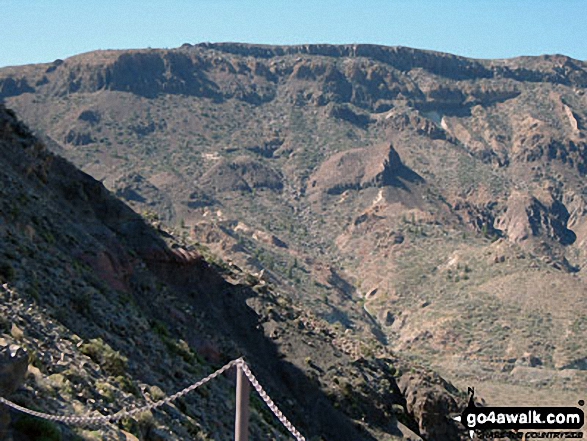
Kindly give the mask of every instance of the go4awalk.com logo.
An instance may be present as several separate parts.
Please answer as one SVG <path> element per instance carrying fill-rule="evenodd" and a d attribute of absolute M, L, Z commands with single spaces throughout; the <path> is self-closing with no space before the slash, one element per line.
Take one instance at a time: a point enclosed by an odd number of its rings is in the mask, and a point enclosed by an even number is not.
<path fill-rule="evenodd" d="M 582 438 L 584 434 L 578 430 L 584 426 L 584 411 L 578 407 L 540 407 L 536 406 L 522 407 L 479 407 L 475 405 L 473 388 L 468 388 L 470 396 L 468 405 L 462 413 L 454 418 L 468 429 L 470 437 L 474 438 L 476 434 L 481 438 L 523 438 L 524 434 L 521 430 L 544 430 L 544 432 L 526 432 L 526 438 Z M 579 400 L 578 405 L 583 406 L 585 401 Z"/>

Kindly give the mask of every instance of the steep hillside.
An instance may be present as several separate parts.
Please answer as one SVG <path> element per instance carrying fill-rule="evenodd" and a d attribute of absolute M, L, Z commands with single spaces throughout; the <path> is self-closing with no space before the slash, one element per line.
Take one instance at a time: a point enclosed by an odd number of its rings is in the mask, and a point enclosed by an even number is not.
<path fill-rule="evenodd" d="M 100 183 L 48 151 L 11 112 L 0 105 L 0 210 L 1 346 L 26 349 L 30 365 L 25 385 L 15 391 L 18 368 L 11 371 L 8 355 L 2 354 L 2 394 L 27 407 L 61 415 L 112 414 L 123 407 L 134 408 L 156 401 L 204 377 L 228 361 L 243 355 L 268 391 L 308 439 L 341 440 L 401 439 L 417 432 L 426 438 L 441 435 L 460 440 L 457 427 L 434 412 L 457 412 L 463 404 L 459 391 L 427 370 L 399 360 L 373 338 L 360 340 L 294 304 L 271 283 L 223 263 L 209 263 L 212 257 L 174 237 L 172 231 L 148 223 L 112 195 Z M 189 439 L 231 439 L 234 409 L 234 373 L 221 376 L 203 388 L 156 411 L 140 414 L 136 419 L 124 418 L 120 423 L 76 429 L 36 421 L 12 411 L 12 425 L 0 427 L 8 439 L 31 440 L 45 434 L 50 439 L 134 439 L 131 434 L 146 440 Z M 252 400 L 251 439 L 288 439 L 287 433 L 257 397 Z"/>
<path fill-rule="evenodd" d="M 478 60 L 400 47 L 307 45 L 286 47 L 233 44 L 185 45 L 175 50 L 96 51 L 48 64 L 0 69 L 0 96 L 30 124 L 47 145 L 99 180 L 153 222 L 174 227 L 177 237 L 205 244 L 210 251 L 246 271 L 259 274 L 287 298 L 312 310 L 322 320 L 361 341 L 371 340 L 434 367 L 462 385 L 483 383 L 501 385 L 556 391 L 555 400 L 576 401 L 576 390 L 585 385 L 587 352 L 585 336 L 587 211 L 585 181 L 587 171 L 586 114 L 587 65 L 560 55 L 499 60 Z"/>

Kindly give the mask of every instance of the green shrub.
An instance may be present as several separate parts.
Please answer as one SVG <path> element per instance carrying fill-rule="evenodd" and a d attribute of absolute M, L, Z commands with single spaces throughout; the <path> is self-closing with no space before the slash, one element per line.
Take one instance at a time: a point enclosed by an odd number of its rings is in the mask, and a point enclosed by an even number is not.
<path fill-rule="evenodd" d="M 132 380 L 131 380 L 127 377 L 119 375 L 115 379 L 118 384 L 123 391 L 132 394 L 136 396 L 140 396 L 140 389 L 134 384 Z"/>
<path fill-rule="evenodd" d="M 158 320 L 152 320 L 151 323 L 151 328 L 155 333 L 161 337 L 169 337 L 170 335 L 169 331 L 166 325 L 162 322 Z"/>
<path fill-rule="evenodd" d="M 82 353 L 88 356 L 95 362 L 100 365 L 107 374 L 114 376 L 122 376 L 126 372 L 127 362 L 127 358 L 123 356 L 117 351 L 114 350 L 100 338 L 92 339 L 89 343 L 82 345 L 81 350 Z"/>
<path fill-rule="evenodd" d="M 53 423 L 45 420 L 30 416 L 24 416 L 13 423 L 15 430 L 27 436 L 31 439 L 38 441 L 61 441 L 62 439 L 61 432 L 57 426 Z"/>
<path fill-rule="evenodd" d="M 91 294 L 88 292 L 82 292 L 74 295 L 72 299 L 72 306 L 75 311 L 80 314 L 87 317 L 91 314 Z"/>
<path fill-rule="evenodd" d="M 0 282 L 4 283 L 7 282 L 11 282 L 14 280 L 15 276 L 15 271 L 13 266 L 8 262 L 2 261 L 4 262 L 0 262 Z"/>

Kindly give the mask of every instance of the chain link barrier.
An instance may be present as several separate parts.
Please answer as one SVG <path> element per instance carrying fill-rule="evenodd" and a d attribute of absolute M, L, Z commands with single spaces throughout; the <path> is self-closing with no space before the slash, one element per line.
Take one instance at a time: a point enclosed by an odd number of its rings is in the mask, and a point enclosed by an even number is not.
<path fill-rule="evenodd" d="M 112 422 L 144 412 L 149 411 L 170 403 L 212 380 L 237 364 L 240 359 L 230 362 L 211 374 L 199 381 L 177 393 L 154 403 L 138 408 L 130 410 L 122 410 L 112 415 L 91 417 L 92 416 L 59 416 L 31 410 L 14 403 L 0 396 L 0 402 L 14 409 L 30 415 L 52 421 L 64 423 L 72 425 L 79 425 L 91 423 L 105 423 Z"/>
<path fill-rule="evenodd" d="M 150 411 L 170 403 L 194 390 L 219 376 L 231 368 L 236 366 L 242 370 L 256 391 L 272 412 L 290 433 L 295 437 L 297 441 L 305 441 L 305 439 L 283 414 L 264 390 L 248 366 L 241 357 L 228 363 L 213 373 L 180 391 L 166 398 L 139 408 L 128 410 L 124 409 L 112 415 L 92 416 L 63 416 L 55 415 L 34 411 L 12 402 L 0 396 L 0 403 L 19 411 L 29 415 L 51 421 L 63 423 L 70 425 L 99 424 L 110 423 L 148 411 Z"/>

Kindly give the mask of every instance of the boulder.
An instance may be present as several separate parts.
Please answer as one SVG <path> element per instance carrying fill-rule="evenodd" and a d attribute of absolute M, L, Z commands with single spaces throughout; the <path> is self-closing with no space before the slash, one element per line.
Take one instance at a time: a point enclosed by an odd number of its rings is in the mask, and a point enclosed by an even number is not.
<path fill-rule="evenodd" d="M 7 398 L 19 388 L 24 382 L 28 367 L 28 354 L 22 348 L 13 345 L 0 348 L 0 397 Z M 0 439 L 5 439 L 8 435 L 8 428 L 10 424 L 10 414 L 5 405 L 0 406 Z"/>
<path fill-rule="evenodd" d="M 451 419 L 451 415 L 458 414 L 465 408 L 466 404 L 464 400 L 458 397 L 458 392 L 456 388 L 436 374 L 420 371 L 407 372 L 399 378 L 398 385 L 406 400 L 406 408 L 409 414 L 418 424 L 419 433 L 424 439 L 437 440 L 454 440 L 465 439 L 464 430 Z"/>

